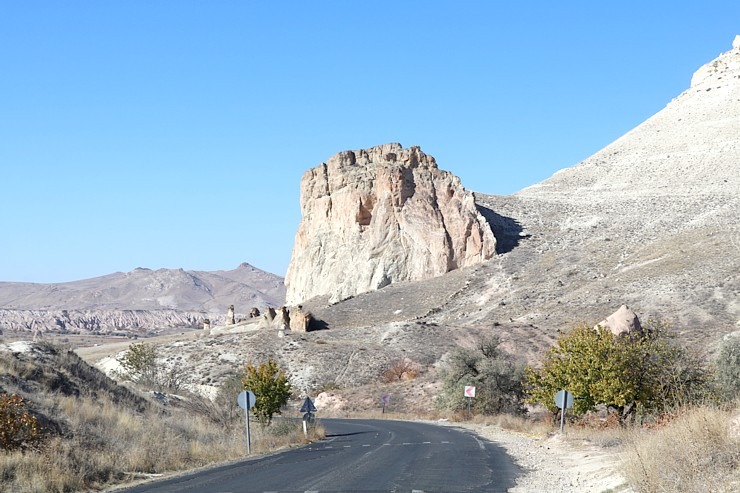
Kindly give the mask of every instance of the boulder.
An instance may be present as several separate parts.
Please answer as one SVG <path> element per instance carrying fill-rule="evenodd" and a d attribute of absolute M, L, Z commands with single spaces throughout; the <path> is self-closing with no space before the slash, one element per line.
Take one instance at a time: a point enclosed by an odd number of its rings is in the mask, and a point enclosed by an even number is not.
<path fill-rule="evenodd" d="M 613 334 L 618 336 L 625 335 L 630 335 L 634 333 L 642 333 L 642 327 L 636 314 L 630 309 L 626 305 L 622 305 L 618 310 L 604 320 L 599 323 L 595 328 L 601 327 L 610 330 Z"/>
<path fill-rule="evenodd" d="M 309 332 L 311 323 L 313 320 L 311 313 L 299 309 L 293 309 L 290 313 L 290 328 L 292 331 L 305 332 Z"/>

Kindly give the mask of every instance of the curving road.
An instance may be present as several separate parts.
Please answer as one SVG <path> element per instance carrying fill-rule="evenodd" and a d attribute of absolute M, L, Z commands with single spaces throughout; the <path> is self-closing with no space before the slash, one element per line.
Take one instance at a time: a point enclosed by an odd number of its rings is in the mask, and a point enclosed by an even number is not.
<path fill-rule="evenodd" d="M 125 490 L 129 493 L 173 493 L 177 492 L 210 493 L 369 492 L 504 492 L 513 485 L 519 470 L 501 448 L 463 429 L 426 423 L 383 420 L 351 420 L 327 419 L 321 421 L 327 431 L 327 439 L 302 448 L 219 467 L 198 473 L 152 483 Z"/>

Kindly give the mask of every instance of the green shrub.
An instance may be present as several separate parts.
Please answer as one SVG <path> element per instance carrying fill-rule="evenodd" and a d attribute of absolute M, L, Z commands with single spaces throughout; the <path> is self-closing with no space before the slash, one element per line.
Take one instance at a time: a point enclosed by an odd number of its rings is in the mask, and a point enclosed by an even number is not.
<path fill-rule="evenodd" d="M 548 350 L 540 368 L 527 368 L 525 372 L 525 383 L 529 402 L 543 405 L 553 412 L 557 410 L 553 400 L 558 390 L 565 389 L 575 395 L 573 414 L 581 415 L 601 404 L 617 409 L 623 418 L 638 411 L 649 413 L 705 400 L 712 395 L 712 387 L 708 372 L 703 367 L 700 361 L 674 342 L 665 324 L 652 322 L 643 332 L 629 336 L 615 336 L 608 330 L 600 327 L 596 329 L 583 325 L 560 337 L 554 346 Z"/>
<path fill-rule="evenodd" d="M 241 378 L 243 388 L 251 391 L 255 394 L 256 400 L 253 411 L 258 421 L 262 424 L 270 424 L 274 414 L 280 414 L 280 410 L 289 400 L 291 393 L 291 386 L 285 373 L 278 365 L 277 361 L 270 359 L 256 367 L 247 363 Z"/>
<path fill-rule="evenodd" d="M 476 386 L 476 396 L 470 402 L 471 408 L 480 414 L 488 414 L 505 413 L 520 414 L 524 413 L 523 403 L 524 393 L 522 382 L 522 368 L 514 363 L 513 359 L 500 349 L 500 340 L 495 337 L 480 341 L 476 349 L 459 348 L 451 353 L 447 365 L 442 375 L 443 386 L 436 403 L 437 408 L 458 411 L 468 408 L 468 401 L 464 394 L 464 386 Z"/>
<path fill-rule="evenodd" d="M 160 361 L 159 355 L 155 346 L 145 343 L 132 343 L 125 354 L 117 359 L 124 370 L 116 375 L 122 379 L 131 381 L 142 387 L 152 390 L 164 392 L 177 392 L 183 389 L 188 382 L 188 377 L 183 368 L 178 365 L 168 366 Z"/>

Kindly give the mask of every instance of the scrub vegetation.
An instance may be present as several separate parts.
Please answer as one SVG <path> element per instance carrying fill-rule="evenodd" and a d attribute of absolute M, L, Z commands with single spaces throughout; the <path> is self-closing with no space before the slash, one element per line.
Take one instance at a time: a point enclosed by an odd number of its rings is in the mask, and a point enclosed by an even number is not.
<path fill-rule="evenodd" d="M 242 413 L 235 412 L 232 419 L 212 415 L 213 407 L 196 405 L 197 400 L 187 395 L 150 399 L 151 393 L 139 388 L 128 388 L 120 385 L 84 362 L 72 351 L 48 344 L 36 344 L 26 353 L 4 353 L 0 359 L 0 414 L 4 431 L 0 448 L 0 491 L 27 492 L 66 492 L 104 489 L 112 485 L 180 470 L 190 469 L 245 457 L 246 439 Z M 305 439 L 300 422 L 286 422 L 274 427 L 257 427 L 252 433 L 252 452 L 257 454 L 317 438 L 323 432 L 320 426 L 312 430 L 313 435 Z M 224 407 L 236 407 L 233 399 L 230 404 L 223 403 Z"/>
<path fill-rule="evenodd" d="M 611 451 L 621 451 L 624 458 L 621 474 L 636 493 L 678 492 L 695 493 L 710 491 L 725 493 L 740 491 L 740 338 L 728 337 L 721 343 L 716 360 L 704 361 L 676 342 L 667 324 L 650 322 L 642 333 L 619 337 L 604 329 L 581 325 L 561 335 L 553 346 L 545 352 L 539 364 L 522 372 L 500 351 L 496 340 L 479 342 L 477 349 L 459 349 L 450 355 L 443 373 L 443 387 L 437 403 L 439 408 L 453 412 L 456 419 L 467 420 L 460 411 L 466 406 L 462 391 L 464 385 L 476 385 L 472 422 L 494 423 L 503 429 L 545 435 L 556 432 L 557 426 L 553 422 L 559 412 L 552 399 L 558 390 L 567 389 L 575 395 L 574 407 L 569 412 L 565 438 L 576 443 L 585 443 Z M 532 405 L 529 416 L 522 416 L 520 405 L 523 399 Z M 509 398 L 509 409 L 492 399 L 489 395 Z M 542 411 L 551 417 L 542 419 Z"/>

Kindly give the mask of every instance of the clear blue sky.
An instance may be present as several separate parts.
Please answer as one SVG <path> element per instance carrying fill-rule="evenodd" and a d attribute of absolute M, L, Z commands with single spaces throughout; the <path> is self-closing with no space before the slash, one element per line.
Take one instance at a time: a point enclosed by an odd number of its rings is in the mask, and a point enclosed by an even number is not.
<path fill-rule="evenodd" d="M 688 87 L 692 72 L 729 48 L 740 27 L 740 1 L 622 1 L 618 2 L 382 1 L 66 1 L 0 0 L 0 215 L 3 235 L 0 245 L 0 281 L 63 282 L 140 268 L 230 269 L 245 261 L 281 276 L 286 272 L 299 219 L 299 184 L 302 173 L 339 151 L 393 142 L 420 146 L 473 191 L 510 195 L 588 157 L 653 114 Z"/>

